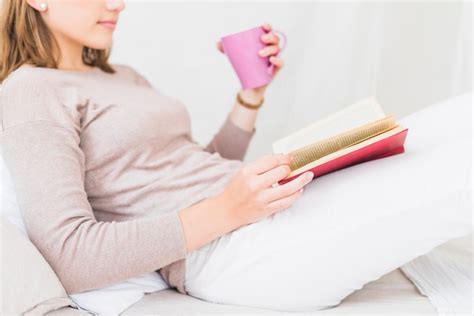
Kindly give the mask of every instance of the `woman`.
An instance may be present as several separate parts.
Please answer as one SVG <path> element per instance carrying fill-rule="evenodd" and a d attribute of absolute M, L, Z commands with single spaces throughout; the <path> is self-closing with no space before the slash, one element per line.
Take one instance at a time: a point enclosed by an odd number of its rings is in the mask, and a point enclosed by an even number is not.
<path fill-rule="evenodd" d="M 271 186 L 289 173 L 289 157 L 285 155 L 270 155 L 243 166 L 241 161 L 253 134 L 257 111 L 237 103 L 219 132 L 204 149 L 191 138 L 188 113 L 181 102 L 158 93 L 146 80 L 131 68 L 123 65 L 109 65 L 107 59 L 114 29 L 124 5 L 123 1 L 10 1 L 4 2 L 1 80 L 3 84 L 2 102 L 3 118 L 2 127 L 4 155 L 17 186 L 20 204 L 29 236 L 56 272 L 68 292 L 72 293 L 100 287 L 158 269 L 172 285 L 184 292 L 184 261 L 186 254 L 237 228 L 257 221 L 289 206 L 300 196 L 302 187 L 312 179 L 312 173 L 281 187 Z M 269 57 L 277 70 L 283 65 L 280 58 L 272 56 L 278 52 L 278 37 L 272 34 L 270 25 L 263 25 L 268 34 L 261 38 L 267 45 L 261 56 Z M 263 99 L 266 86 L 240 92 L 244 102 L 256 104 Z"/>
<path fill-rule="evenodd" d="M 247 164 L 241 162 L 255 130 L 256 111 L 236 102 L 222 127 L 206 147 L 199 146 L 192 138 L 188 113 L 183 102 L 159 93 L 149 82 L 133 69 L 124 65 L 110 65 L 107 60 L 115 25 L 124 6 L 123 1 L 3 0 L 3 8 L 0 77 L 3 87 L 0 99 L 2 110 L 2 153 L 16 187 L 18 201 L 29 237 L 53 268 L 68 293 L 76 293 L 113 284 L 156 269 L 177 291 L 211 301 L 287 310 L 314 310 L 336 305 L 351 292 L 432 248 L 444 240 L 425 228 L 406 226 L 406 217 L 393 215 L 405 199 L 396 199 L 383 209 L 360 194 L 353 197 L 353 203 L 366 206 L 365 213 L 356 214 L 343 204 L 344 198 L 335 199 L 325 188 L 349 193 L 356 185 L 367 192 L 379 184 L 369 180 L 371 175 L 391 180 L 384 183 L 389 193 L 410 194 L 425 178 L 405 179 L 403 171 L 392 175 L 386 158 L 374 162 L 364 181 L 350 176 L 347 169 L 345 178 L 334 186 L 320 186 L 330 178 L 322 178 L 303 204 L 299 198 L 304 187 L 314 176 L 309 172 L 284 185 L 273 185 L 289 174 L 290 157 L 286 155 L 268 155 Z M 267 33 L 261 40 L 268 45 L 262 52 L 279 70 L 284 63 L 277 56 L 279 39 L 272 34 L 270 25 L 263 25 Z M 438 234 L 453 238 L 467 231 L 469 225 L 455 223 L 444 225 L 440 216 Z M 266 86 L 239 92 L 245 103 L 257 105 L 263 100 Z M 415 239 L 418 253 L 409 248 L 395 260 L 373 260 L 373 254 L 389 259 L 393 247 L 400 247 Z M 320 208 L 326 202 L 331 208 Z M 394 238 L 402 230 L 404 236 Z"/>

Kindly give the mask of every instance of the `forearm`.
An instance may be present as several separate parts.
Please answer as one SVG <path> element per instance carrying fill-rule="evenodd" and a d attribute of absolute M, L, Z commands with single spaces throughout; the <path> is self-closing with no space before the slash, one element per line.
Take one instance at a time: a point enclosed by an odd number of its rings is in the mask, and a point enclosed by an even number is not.
<path fill-rule="evenodd" d="M 201 247 L 227 233 L 232 231 L 240 226 L 236 219 L 232 218 L 231 214 L 218 195 L 201 201 L 189 207 L 179 211 L 179 216 L 181 220 L 186 242 L 186 248 L 188 253 Z"/>
<path fill-rule="evenodd" d="M 251 139 L 256 132 L 255 123 L 258 110 L 249 109 L 235 101 L 232 111 L 228 115 L 224 123 L 208 144 L 203 147 L 204 150 L 211 153 L 218 152 L 223 158 L 230 159 L 243 160 Z M 261 94 L 256 94 L 248 90 L 243 90 L 241 93 L 241 97 L 247 102 L 255 104 L 258 104 L 262 98 Z"/>
<path fill-rule="evenodd" d="M 255 126 L 256 118 L 257 118 L 258 110 L 249 109 L 240 104 L 235 100 L 232 110 L 230 114 L 230 117 L 233 123 L 239 127 L 247 131 L 252 131 Z M 251 91 L 247 90 L 242 90 L 240 93 L 242 98 L 247 102 L 254 104 L 258 104 L 263 96 L 260 94 L 256 94 Z"/>

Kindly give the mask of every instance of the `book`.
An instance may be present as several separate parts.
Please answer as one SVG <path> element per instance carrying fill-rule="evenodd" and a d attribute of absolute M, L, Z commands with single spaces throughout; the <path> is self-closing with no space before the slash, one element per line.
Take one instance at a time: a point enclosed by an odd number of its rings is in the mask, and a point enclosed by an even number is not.
<path fill-rule="evenodd" d="M 409 128 L 404 127 L 397 123 L 394 115 L 386 115 L 374 96 L 359 101 L 338 111 L 331 115 L 315 122 L 284 137 L 273 142 L 272 147 L 274 153 L 281 153 L 290 154 L 294 160 L 290 165 L 291 173 L 277 183 L 281 185 L 293 180 L 303 173 L 310 170 L 314 173 L 314 179 L 328 173 L 368 161 L 403 153 L 405 150 L 404 146 Z"/>

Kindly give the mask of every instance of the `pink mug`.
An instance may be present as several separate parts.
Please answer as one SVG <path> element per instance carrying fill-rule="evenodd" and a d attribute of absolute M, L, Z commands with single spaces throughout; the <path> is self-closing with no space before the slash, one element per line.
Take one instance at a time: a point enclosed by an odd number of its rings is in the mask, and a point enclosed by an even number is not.
<path fill-rule="evenodd" d="M 261 26 L 221 37 L 221 42 L 224 52 L 228 58 L 241 83 L 242 89 L 247 89 L 259 87 L 268 84 L 272 79 L 274 66 L 269 60 L 269 56 L 263 57 L 257 53 L 268 44 L 262 42 L 261 36 L 268 32 Z M 282 42 L 280 50 L 276 56 L 282 52 L 286 45 L 286 36 L 283 32 L 276 30 L 271 31 L 279 37 Z"/>

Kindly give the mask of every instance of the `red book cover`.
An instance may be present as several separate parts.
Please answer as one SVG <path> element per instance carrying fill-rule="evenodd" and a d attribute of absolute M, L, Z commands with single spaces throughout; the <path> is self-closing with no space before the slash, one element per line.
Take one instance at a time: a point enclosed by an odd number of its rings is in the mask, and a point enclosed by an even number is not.
<path fill-rule="evenodd" d="M 379 140 L 362 147 L 309 169 L 304 170 L 290 177 L 283 179 L 277 183 L 281 185 L 293 180 L 306 171 L 311 170 L 314 174 L 314 179 L 325 174 L 344 168 L 357 164 L 372 160 L 384 158 L 404 152 L 404 144 L 408 132 L 408 128 L 406 128 L 401 131 L 388 137 Z"/>

